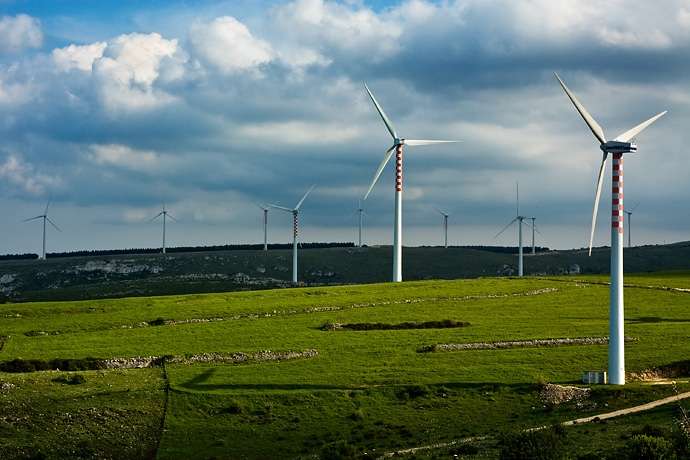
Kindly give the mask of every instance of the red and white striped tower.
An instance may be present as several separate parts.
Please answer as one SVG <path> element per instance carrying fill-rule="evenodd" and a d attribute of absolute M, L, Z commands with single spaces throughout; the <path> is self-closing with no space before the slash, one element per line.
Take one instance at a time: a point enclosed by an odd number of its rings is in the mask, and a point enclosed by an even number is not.
<path fill-rule="evenodd" d="M 298 233 L 298 211 L 294 210 L 293 213 L 293 271 L 292 282 L 296 285 L 298 281 L 297 272 L 298 267 L 297 258 Z"/>
<path fill-rule="evenodd" d="M 395 146 L 395 158 L 396 162 L 395 177 L 395 205 L 393 255 L 393 281 L 398 282 L 402 281 L 402 201 L 403 179 L 403 144 L 401 143 Z"/>
<path fill-rule="evenodd" d="M 611 274 L 610 297 L 610 324 L 609 357 L 608 370 L 610 383 L 623 385 L 625 381 L 624 336 L 623 254 L 624 234 L 623 153 L 613 153 L 612 182 L 612 208 L 611 231 Z"/>

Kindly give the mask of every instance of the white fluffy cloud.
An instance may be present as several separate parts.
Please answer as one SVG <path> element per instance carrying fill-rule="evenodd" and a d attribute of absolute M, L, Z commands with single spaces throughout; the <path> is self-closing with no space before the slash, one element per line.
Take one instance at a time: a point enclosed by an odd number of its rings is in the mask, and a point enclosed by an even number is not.
<path fill-rule="evenodd" d="M 271 61 L 276 56 L 269 43 L 253 36 L 246 26 L 231 16 L 223 16 L 215 19 L 209 23 L 195 23 L 190 30 L 190 40 L 198 56 L 204 63 L 209 64 L 224 74 L 232 74 L 238 72 L 252 70 Z"/>
<path fill-rule="evenodd" d="M 111 110 L 132 110 L 152 108 L 173 100 L 175 98 L 154 84 L 160 82 L 165 83 L 179 79 L 184 74 L 182 69 L 187 59 L 183 51 L 179 48 L 177 39 L 167 40 L 157 33 L 145 34 L 134 33 L 119 36 L 108 44 L 103 51 L 103 56 L 95 61 L 93 65 L 95 78 L 98 82 L 98 91 L 105 106 Z"/>
<path fill-rule="evenodd" d="M 6 16 L 0 17 L 0 52 L 18 52 L 28 48 L 37 48 L 41 46 L 43 39 L 40 23 L 36 18 L 23 14 L 15 16 Z"/>
<path fill-rule="evenodd" d="M 72 44 L 66 47 L 52 50 L 52 58 L 58 70 L 63 71 L 68 71 L 72 69 L 76 69 L 87 72 L 91 72 L 93 63 L 98 59 L 102 57 L 107 44 L 104 42 L 98 42 L 81 46 Z"/>

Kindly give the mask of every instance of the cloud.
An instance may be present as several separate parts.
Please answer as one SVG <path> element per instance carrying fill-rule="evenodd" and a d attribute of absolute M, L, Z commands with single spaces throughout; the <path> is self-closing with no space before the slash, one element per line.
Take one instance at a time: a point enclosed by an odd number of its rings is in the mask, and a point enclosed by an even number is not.
<path fill-rule="evenodd" d="M 116 111 L 141 110 L 150 109 L 172 101 L 176 98 L 159 87 L 155 83 L 165 83 L 181 79 L 184 73 L 183 67 L 188 58 L 179 47 L 177 39 L 167 40 L 157 33 L 143 34 L 133 33 L 119 36 L 107 44 L 101 57 L 93 63 L 94 77 L 98 83 L 98 91 L 103 103 L 109 110 Z"/>
<path fill-rule="evenodd" d="M 34 166 L 25 162 L 20 156 L 12 154 L 6 157 L 4 162 L 0 164 L 0 178 L 4 179 L 10 187 L 8 187 L 10 194 L 26 194 L 36 196 L 43 196 L 50 187 L 57 185 L 61 182 L 59 178 L 36 172 Z"/>
<path fill-rule="evenodd" d="M 23 14 L 15 16 L 4 16 L 0 17 L 0 53 L 16 53 L 29 48 L 39 48 L 42 44 L 43 38 L 40 23 L 36 18 Z"/>
<path fill-rule="evenodd" d="M 272 61 L 276 55 L 269 43 L 253 36 L 246 26 L 233 17 L 229 16 L 223 16 L 215 19 L 209 23 L 198 22 L 191 27 L 190 34 L 190 41 L 197 55 L 204 63 L 212 66 L 224 74 L 228 75 L 240 72 L 255 70 L 259 67 Z"/>
<path fill-rule="evenodd" d="M 111 165 L 131 169 L 137 171 L 146 170 L 150 170 L 159 164 L 159 157 L 154 151 L 146 151 L 136 150 L 124 145 L 110 144 L 106 145 L 94 145 L 90 146 L 90 150 L 89 159 L 95 163 L 101 165 Z"/>
<path fill-rule="evenodd" d="M 101 58 L 107 45 L 107 42 L 97 42 L 91 44 L 80 46 L 72 44 L 66 47 L 54 49 L 51 54 L 56 67 L 60 71 L 67 71 L 74 69 L 86 72 L 91 72 L 93 64 L 96 60 Z"/>

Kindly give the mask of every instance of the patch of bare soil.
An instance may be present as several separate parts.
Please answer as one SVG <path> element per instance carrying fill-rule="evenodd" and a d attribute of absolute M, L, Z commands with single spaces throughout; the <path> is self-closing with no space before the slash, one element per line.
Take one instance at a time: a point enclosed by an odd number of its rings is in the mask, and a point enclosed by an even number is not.
<path fill-rule="evenodd" d="M 629 380 L 638 381 L 654 381 L 684 377 L 690 377 L 690 360 L 680 361 L 657 367 L 636 372 L 630 372 L 627 377 Z"/>

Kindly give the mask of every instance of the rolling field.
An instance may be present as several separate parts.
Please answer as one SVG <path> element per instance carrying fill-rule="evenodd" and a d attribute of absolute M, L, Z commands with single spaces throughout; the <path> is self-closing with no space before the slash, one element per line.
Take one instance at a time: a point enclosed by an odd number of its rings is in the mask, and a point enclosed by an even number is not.
<path fill-rule="evenodd" d="M 499 454 L 493 438 L 499 433 L 552 424 L 655 400 L 690 388 L 685 374 L 675 386 L 633 382 L 623 388 L 595 386 L 587 399 L 552 406 L 539 397 L 543 383 L 576 384 L 584 370 L 606 368 L 607 346 L 599 344 L 443 351 L 432 345 L 561 338 L 604 337 L 608 335 L 608 289 L 605 277 L 589 276 L 515 279 L 501 278 L 327 287 L 81 301 L 10 304 L 0 305 L 1 364 L 9 371 L 28 364 L 62 369 L 33 372 L 0 372 L 0 458 L 351 458 L 375 458 L 389 451 L 476 436 L 491 436 L 463 454 L 471 458 L 494 458 Z M 672 272 L 626 276 L 626 335 L 631 338 L 626 347 L 628 371 L 636 372 L 690 360 L 690 291 L 690 272 Z M 678 412 L 678 404 L 605 423 L 567 428 L 567 446 L 573 457 L 591 455 L 598 459 L 620 448 L 632 432 L 651 424 L 656 430 L 671 431 Z M 88 357 L 104 360 L 155 356 L 152 366 L 139 369 L 82 369 Z M 424 322 L 457 321 L 463 327 L 422 327 Z M 414 454 L 421 458 L 450 455 L 447 448 Z M 365 331 L 323 326 L 329 324 L 367 324 Z M 401 329 L 382 330 L 380 324 L 410 323 Z"/>

